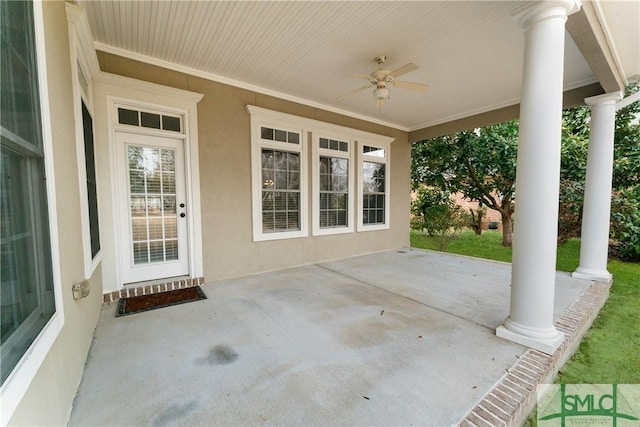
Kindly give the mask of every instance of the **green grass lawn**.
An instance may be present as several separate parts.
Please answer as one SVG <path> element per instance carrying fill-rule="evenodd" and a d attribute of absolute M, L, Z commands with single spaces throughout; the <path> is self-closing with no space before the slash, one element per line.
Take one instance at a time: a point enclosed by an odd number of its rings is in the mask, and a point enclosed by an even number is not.
<path fill-rule="evenodd" d="M 606 384 L 616 383 L 640 384 L 640 263 L 631 263 L 610 259 L 607 270 L 615 276 L 609 299 L 583 340 L 578 350 L 571 360 L 561 370 L 556 382 L 563 383 Z M 448 252 L 507 262 L 511 262 L 511 248 L 501 247 L 501 232 L 493 231 L 485 231 L 482 236 L 477 236 L 468 229 L 457 240 L 450 244 Z M 573 272 L 579 264 L 579 240 L 573 239 L 560 246 L 557 255 L 557 270 Z M 412 247 L 435 250 L 436 246 L 432 239 L 423 233 L 412 230 L 410 237 Z"/>

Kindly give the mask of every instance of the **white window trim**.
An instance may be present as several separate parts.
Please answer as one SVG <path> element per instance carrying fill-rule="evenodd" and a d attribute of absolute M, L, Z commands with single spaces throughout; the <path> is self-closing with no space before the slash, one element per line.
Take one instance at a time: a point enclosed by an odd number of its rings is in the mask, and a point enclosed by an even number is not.
<path fill-rule="evenodd" d="M 2 406 L 0 413 L 0 425 L 8 425 L 17 407 L 26 393 L 34 378 L 64 326 L 64 311 L 62 293 L 62 283 L 60 270 L 55 183 L 49 97 L 48 92 L 44 24 L 42 2 L 33 2 L 36 57 L 38 68 L 38 75 L 45 171 L 47 177 L 46 184 L 51 252 L 52 276 L 56 311 L 38 335 L 0 388 L 0 399 Z"/>
<path fill-rule="evenodd" d="M 354 174 L 355 169 L 353 161 L 356 143 L 352 140 L 338 135 L 317 132 L 313 134 L 312 155 L 312 232 L 314 236 L 353 233 L 355 228 L 354 226 L 355 194 L 354 187 L 355 183 Z M 344 158 L 349 161 L 349 170 L 347 217 L 347 227 L 320 228 L 320 210 L 320 184 L 319 180 L 320 168 L 320 163 L 319 161 L 321 156 Z M 342 141 L 348 143 L 348 152 L 344 152 L 335 150 L 320 148 L 320 138 L 324 138 Z"/>
<path fill-rule="evenodd" d="M 364 140 L 357 143 L 357 169 L 358 167 L 357 194 L 358 199 L 357 208 L 358 221 L 357 226 L 357 232 L 386 230 L 390 228 L 390 207 L 391 203 L 390 184 L 390 167 L 391 163 L 390 156 L 390 143 L 369 141 Z M 363 224 L 363 198 L 364 194 L 363 187 L 363 164 L 365 161 L 385 164 L 385 224 Z M 385 149 L 385 156 L 383 157 L 369 155 L 363 152 L 364 146 L 373 146 Z"/>
<path fill-rule="evenodd" d="M 251 117 L 252 179 L 253 231 L 254 241 L 281 239 L 299 237 L 308 237 L 307 224 L 308 213 L 303 213 L 301 218 L 303 231 L 297 232 L 293 236 L 288 233 L 262 233 L 261 167 L 260 150 L 260 127 L 266 124 L 270 127 L 277 127 L 287 129 L 302 129 L 302 137 L 306 146 L 307 135 L 335 135 L 340 137 L 335 139 L 347 140 L 352 142 L 351 152 L 358 154 L 362 149 L 362 145 L 372 145 L 386 148 L 387 175 L 389 175 L 390 157 L 390 147 L 395 138 L 293 115 L 250 105 L 245 106 Z M 362 201 L 362 171 L 361 156 L 352 155 L 354 165 L 358 170 L 357 190 L 352 194 L 360 200 L 354 204 L 358 212 L 357 216 L 356 231 L 371 231 L 388 229 L 390 225 L 389 210 L 390 193 L 389 179 L 386 180 L 386 187 L 385 224 L 370 226 L 362 226 L 362 214 L 361 209 Z M 309 161 L 307 157 L 305 146 L 304 154 L 301 158 L 301 209 L 308 212 L 308 176 L 306 170 L 302 172 L 302 167 L 306 168 Z M 270 238 L 260 238 L 263 234 L 267 234 Z M 380 161 L 380 157 L 374 157 L 375 161 Z M 313 185 L 312 194 L 317 186 Z"/>
<path fill-rule="evenodd" d="M 115 102 L 111 105 L 112 109 L 111 113 L 113 118 L 113 125 L 115 129 L 130 133 L 137 133 L 147 135 L 154 135 L 170 137 L 178 139 L 186 139 L 186 111 L 173 109 L 166 106 L 160 106 L 142 102 L 124 100 L 121 103 Z M 178 118 L 180 121 L 181 127 L 180 131 L 174 131 L 170 130 L 153 128 L 149 127 L 124 124 L 119 123 L 118 109 L 119 108 L 171 117 Z"/>
<path fill-rule="evenodd" d="M 95 52 L 87 48 L 85 40 L 89 36 L 83 32 L 87 30 L 82 27 L 82 21 L 74 12 L 74 8 L 67 4 L 66 7 L 69 24 L 70 54 L 73 102 L 76 136 L 76 150 L 80 203 L 81 223 L 84 265 L 84 278 L 89 280 L 102 260 L 103 254 L 102 246 L 103 238 L 101 229 L 100 210 L 100 187 L 96 188 L 97 195 L 100 249 L 96 255 L 92 256 L 88 195 L 86 169 L 84 130 L 82 111 L 82 100 L 93 119 L 94 137 L 94 168 L 96 176 L 96 181 L 99 174 L 98 163 L 95 157 L 95 120 L 93 104 L 93 94 L 92 83 L 96 75 L 98 67 L 95 56 Z M 82 72 L 88 85 L 88 93 L 83 92 L 79 79 L 78 66 Z"/>
<path fill-rule="evenodd" d="M 252 114 L 251 118 L 252 164 L 252 200 L 253 222 L 253 241 L 264 241 L 306 237 L 308 233 L 308 190 L 308 181 L 307 136 L 304 130 L 293 125 L 276 121 L 272 121 L 267 118 L 259 117 Z M 300 161 L 300 198 L 299 207 L 300 229 L 295 231 L 269 232 L 264 232 L 262 224 L 262 156 L 262 148 L 298 153 Z M 275 128 L 300 134 L 299 144 L 265 140 L 261 136 L 261 127 Z"/>

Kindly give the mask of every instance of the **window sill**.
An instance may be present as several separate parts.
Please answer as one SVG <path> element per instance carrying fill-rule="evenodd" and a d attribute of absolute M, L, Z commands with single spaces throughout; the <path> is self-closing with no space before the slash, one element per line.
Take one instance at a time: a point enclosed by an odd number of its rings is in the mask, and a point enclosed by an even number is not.
<path fill-rule="evenodd" d="M 335 227 L 337 228 L 332 228 L 314 229 L 313 232 L 313 236 L 339 235 L 342 234 L 349 234 L 354 232 L 354 228 L 352 227 Z"/>
<path fill-rule="evenodd" d="M 22 357 L 12 372 L 0 388 L 0 399 L 2 402 L 2 409 L 0 417 L 0 425 L 8 425 L 11 418 L 31 384 L 38 371 L 60 333 L 64 324 L 64 317 L 58 310 L 51 318 Z"/>
<path fill-rule="evenodd" d="M 390 228 L 388 224 L 378 224 L 374 225 L 359 225 L 357 231 L 359 232 L 376 231 L 387 230 Z"/>
<path fill-rule="evenodd" d="M 300 238 L 304 237 L 308 237 L 308 233 L 305 229 L 301 231 L 287 232 L 278 232 L 268 233 L 258 232 L 254 232 L 253 241 L 255 242 L 268 241 L 279 240 Z"/>

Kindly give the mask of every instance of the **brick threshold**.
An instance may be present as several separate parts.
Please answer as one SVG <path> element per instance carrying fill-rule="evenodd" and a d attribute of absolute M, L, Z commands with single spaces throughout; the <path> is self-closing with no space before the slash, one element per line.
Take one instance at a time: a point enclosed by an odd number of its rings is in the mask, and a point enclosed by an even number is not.
<path fill-rule="evenodd" d="M 147 295 L 179 289 L 191 287 L 204 284 L 204 277 L 199 277 L 197 278 L 191 278 L 183 279 L 161 283 L 136 287 L 126 287 L 119 291 L 103 294 L 103 303 L 111 303 L 116 302 L 121 298 L 127 298 L 136 296 Z"/>
<path fill-rule="evenodd" d="M 522 426 L 536 405 L 536 385 L 546 383 L 550 383 L 560 369 L 576 351 L 583 337 L 597 316 L 608 297 L 611 283 L 594 282 L 571 306 L 567 308 L 555 323 L 556 328 L 565 333 L 565 340 L 552 356 L 529 348 L 481 400 L 456 425 L 465 427 Z"/>

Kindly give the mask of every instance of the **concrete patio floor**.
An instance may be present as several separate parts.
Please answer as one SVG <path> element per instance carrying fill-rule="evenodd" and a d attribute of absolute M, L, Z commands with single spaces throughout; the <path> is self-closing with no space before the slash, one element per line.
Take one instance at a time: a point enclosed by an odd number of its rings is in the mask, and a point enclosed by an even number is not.
<path fill-rule="evenodd" d="M 69 425 L 452 425 L 458 423 L 528 349 L 495 336 L 495 330 L 509 312 L 510 264 L 413 249 L 405 249 L 204 284 L 206 300 L 115 318 L 116 303 L 104 305 Z M 555 312 L 556 318 L 593 283 L 571 278 L 568 273 L 557 273 Z"/>

